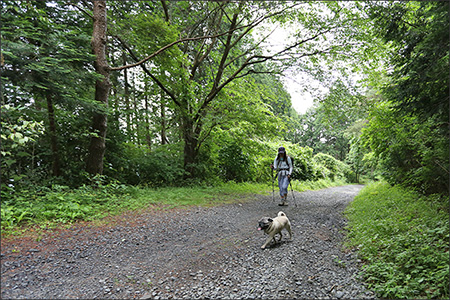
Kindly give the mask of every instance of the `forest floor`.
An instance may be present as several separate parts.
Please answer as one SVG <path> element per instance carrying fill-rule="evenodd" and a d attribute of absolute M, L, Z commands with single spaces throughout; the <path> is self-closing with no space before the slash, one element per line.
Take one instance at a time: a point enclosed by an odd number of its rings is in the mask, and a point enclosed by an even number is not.
<path fill-rule="evenodd" d="M 366 289 L 359 279 L 361 263 L 353 249 L 343 249 L 346 221 L 341 213 L 361 189 L 362 185 L 349 185 L 315 191 L 295 192 L 295 202 L 289 193 L 289 206 L 278 207 L 278 196 L 273 202 L 272 195 L 254 195 L 252 200 L 206 208 L 200 207 L 169 209 L 157 209 L 153 207 L 143 211 L 130 212 L 98 222 L 78 223 L 66 228 L 50 229 L 38 236 L 3 237 L 1 248 L 1 299 L 194 299 L 198 298 L 221 299 L 264 299 L 301 298 L 316 299 L 333 298 L 370 299 L 375 298 L 374 293 Z M 281 242 L 269 245 L 264 251 L 260 248 L 267 236 L 257 230 L 258 220 L 264 216 L 275 217 L 280 210 L 284 211 L 292 224 L 293 240 L 285 233 Z"/>

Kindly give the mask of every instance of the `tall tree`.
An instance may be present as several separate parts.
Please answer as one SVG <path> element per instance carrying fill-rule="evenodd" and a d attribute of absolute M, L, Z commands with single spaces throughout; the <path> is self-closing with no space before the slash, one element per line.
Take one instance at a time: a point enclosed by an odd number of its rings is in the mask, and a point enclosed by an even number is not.
<path fill-rule="evenodd" d="M 426 193 L 449 193 L 449 143 L 450 137 L 449 126 L 449 50 L 450 42 L 448 33 L 450 29 L 448 1 L 424 2 L 413 1 L 407 2 L 371 3 L 368 7 L 370 15 L 376 25 L 374 34 L 388 43 L 392 49 L 390 62 L 393 71 L 388 75 L 389 82 L 382 90 L 381 96 L 386 101 L 380 104 L 372 112 L 369 125 L 363 136 L 384 165 L 384 172 L 390 182 L 406 184 Z"/>
<path fill-rule="evenodd" d="M 78 20 L 78 15 L 72 10 L 66 10 L 62 8 L 61 3 L 57 1 L 51 5 L 44 1 L 30 2 L 2 1 L 2 12 L 1 16 L 2 30 L 2 53 L 4 60 L 2 75 L 2 102 L 18 107 L 24 107 L 23 113 L 31 116 L 35 121 L 46 120 L 46 133 L 39 141 L 33 154 L 36 158 L 29 162 L 23 161 L 23 165 L 34 169 L 33 162 L 39 162 L 39 168 L 44 169 L 51 165 L 50 172 L 46 170 L 41 173 L 51 173 L 55 176 L 62 176 L 68 169 L 68 157 L 74 157 L 66 143 L 61 143 L 62 139 L 76 133 L 68 133 L 58 124 L 69 123 L 75 112 L 80 117 L 82 113 L 80 107 L 86 105 L 89 91 L 86 83 L 94 78 L 89 67 L 89 62 L 93 60 L 93 56 L 84 50 L 90 39 L 85 30 L 85 23 Z M 22 152 L 22 161 L 29 156 Z M 67 111 L 74 110 L 69 118 Z"/>
<path fill-rule="evenodd" d="M 86 171 L 92 174 L 102 174 L 103 170 L 103 159 L 105 151 L 105 143 L 107 127 L 107 115 L 106 111 L 108 104 L 109 91 L 111 86 L 110 77 L 110 68 L 106 56 L 107 32 L 107 11 L 106 0 L 93 1 L 93 21 L 92 44 L 92 50 L 96 57 L 94 65 L 96 72 L 103 77 L 96 80 L 95 89 L 95 100 L 101 104 L 99 111 L 94 112 L 91 138 L 89 148 L 89 152 L 86 165 Z"/>
<path fill-rule="evenodd" d="M 177 26 L 186 38 L 175 42 L 179 50 L 172 49 L 172 67 L 166 68 L 164 76 L 157 76 L 148 64 L 146 73 L 161 87 L 174 104 L 184 142 L 184 165 L 190 176 L 194 176 L 198 155 L 202 144 L 217 124 L 213 122 L 206 122 L 211 115 L 215 102 L 223 101 L 226 88 L 233 82 L 255 73 L 278 73 L 308 57 L 315 56 L 324 56 L 329 53 L 339 57 L 338 49 L 349 46 L 344 39 L 331 39 L 333 33 L 339 33 L 339 37 L 346 37 L 344 33 L 352 30 L 351 22 L 354 17 L 339 13 L 344 9 L 335 3 L 327 6 L 329 14 L 322 14 L 322 18 L 314 14 L 315 7 L 307 3 L 259 2 L 225 2 L 170 2 L 164 11 L 178 11 L 177 19 L 172 21 L 173 26 Z M 260 46 L 265 36 L 256 41 L 251 33 L 270 18 L 281 20 L 300 20 L 304 31 L 296 33 L 295 39 L 283 49 L 270 53 L 263 53 Z M 146 58 L 139 60 L 138 56 L 145 53 L 142 48 L 156 43 L 153 35 L 137 36 L 135 32 L 145 32 L 144 28 L 154 27 L 157 23 L 153 18 L 135 16 L 137 21 L 123 44 L 138 63 L 112 69 L 116 70 L 141 65 L 148 59 L 162 51 L 158 50 Z M 170 28 L 167 24 L 159 23 L 160 31 L 169 32 Z M 151 37 L 153 42 L 143 43 Z"/>

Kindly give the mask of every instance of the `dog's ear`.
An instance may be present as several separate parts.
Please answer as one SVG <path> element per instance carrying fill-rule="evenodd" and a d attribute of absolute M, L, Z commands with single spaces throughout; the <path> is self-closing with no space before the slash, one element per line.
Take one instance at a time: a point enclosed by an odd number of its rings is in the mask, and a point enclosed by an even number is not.
<path fill-rule="evenodd" d="M 273 222 L 273 219 L 272 218 L 268 218 L 269 223 L 270 222 Z"/>

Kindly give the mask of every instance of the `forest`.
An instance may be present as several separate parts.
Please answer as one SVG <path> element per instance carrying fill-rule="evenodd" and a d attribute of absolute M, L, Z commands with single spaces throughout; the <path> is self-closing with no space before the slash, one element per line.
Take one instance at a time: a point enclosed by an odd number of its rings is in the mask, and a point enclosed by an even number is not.
<path fill-rule="evenodd" d="M 448 2 L 418 3 L 311 2 L 177 1 L 96 2 L 78 1 L 3 1 L 2 6 L 2 194 L 6 199 L 25 188 L 56 184 L 77 187 L 91 182 L 95 176 L 132 185 L 181 185 L 205 181 L 267 181 L 267 167 L 279 145 L 285 144 L 297 162 L 301 180 L 311 180 L 327 174 L 325 160 L 344 162 L 350 169 L 344 168 L 348 181 L 357 182 L 363 174 L 372 178 L 381 176 L 393 184 L 405 184 L 426 193 L 448 193 Z M 283 76 L 288 72 L 307 75 L 321 82 L 328 92 L 317 96 L 314 106 L 303 115 L 293 109 L 291 97 L 283 84 Z M 264 43 L 270 36 L 272 27 L 291 28 L 289 42 L 281 49 L 273 50 Z M 306 79 L 303 83 L 305 90 L 313 90 Z M 337 171 L 328 166 L 328 173 Z"/>
<path fill-rule="evenodd" d="M 445 203 L 449 190 L 449 1 L 74 1 L 6 1 L 1 2 L 1 195 L 2 229 L 36 218 L 52 206 L 57 212 L 43 214 L 46 219 L 74 220 L 88 216 L 90 207 L 100 205 L 105 198 L 120 197 L 136 188 L 154 189 L 217 186 L 230 183 L 271 185 L 270 166 L 280 145 L 294 158 L 296 182 L 336 181 L 350 183 L 385 182 Z M 313 95 L 315 104 L 303 112 L 295 110 L 286 82 L 287 77 L 296 78 L 303 92 Z M 275 45 L 274 28 L 286 32 L 287 38 Z M 70 206 L 62 206 L 58 201 L 70 197 Z M 84 194 L 82 200 L 68 191 Z"/>

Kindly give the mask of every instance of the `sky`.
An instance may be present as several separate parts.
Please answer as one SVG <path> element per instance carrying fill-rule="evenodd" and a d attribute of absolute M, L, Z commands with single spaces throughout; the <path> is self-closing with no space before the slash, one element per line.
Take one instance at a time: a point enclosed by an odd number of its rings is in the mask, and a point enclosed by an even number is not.
<path fill-rule="evenodd" d="M 286 90 L 288 91 L 291 96 L 291 100 L 293 108 L 300 114 L 304 114 L 309 108 L 313 106 L 314 102 L 314 99 L 310 92 L 302 91 L 303 86 L 302 85 L 298 78 L 288 76 L 283 78 Z"/>
<path fill-rule="evenodd" d="M 295 72 L 286 72 L 282 78 L 282 80 L 287 91 L 291 96 L 292 106 L 299 114 L 303 114 L 314 105 L 314 95 L 325 93 L 327 90 L 320 82 L 304 72 L 303 73 L 295 74 Z M 268 25 L 268 27 L 272 27 L 273 32 L 265 43 L 263 43 L 263 47 L 271 48 L 269 52 L 282 51 L 289 42 L 289 34 L 285 29 L 272 25 Z M 309 91 L 305 90 L 306 87 Z"/>
<path fill-rule="evenodd" d="M 302 114 L 306 113 L 307 110 L 314 105 L 314 97 L 311 90 L 310 92 L 304 90 L 307 84 L 315 87 L 320 90 L 321 86 L 320 82 L 314 79 L 310 76 L 304 73 L 298 74 L 290 73 L 292 74 L 284 74 L 282 79 L 285 85 L 286 89 L 291 96 L 292 106 L 298 113 Z M 278 28 L 274 28 L 274 32 L 270 35 L 269 40 L 267 43 L 272 51 L 282 50 L 287 43 L 288 39 L 288 32 L 281 28 L 277 27 Z"/>

